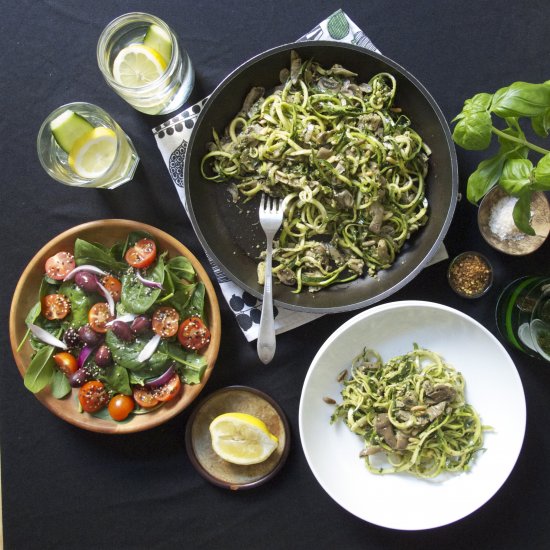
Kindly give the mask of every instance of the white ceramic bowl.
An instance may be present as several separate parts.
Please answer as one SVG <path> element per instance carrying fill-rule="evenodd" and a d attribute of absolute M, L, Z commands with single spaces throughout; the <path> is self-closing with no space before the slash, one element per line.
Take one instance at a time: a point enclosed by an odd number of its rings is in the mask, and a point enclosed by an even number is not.
<path fill-rule="evenodd" d="M 472 513 L 490 499 L 504 483 L 516 463 L 524 437 L 526 417 L 525 399 L 520 377 L 506 350 L 488 330 L 467 315 L 446 306 L 422 301 L 402 301 L 378 306 L 358 314 L 334 332 L 323 345 L 313 360 L 304 382 L 299 411 L 299 426 L 302 445 L 309 465 L 320 484 L 337 503 L 359 518 L 381 526 L 404 530 L 421 530 L 449 524 Z M 377 350 L 385 361 L 411 350 L 414 343 L 438 353 L 464 375 L 466 383 L 466 400 L 476 408 L 484 425 L 490 425 L 495 430 L 484 434 L 484 451 L 478 453 L 469 472 L 455 475 L 441 475 L 433 480 L 419 479 L 409 474 L 376 475 L 369 472 L 359 454 L 364 442 L 341 421 L 331 425 L 329 419 L 335 407 L 324 402 L 323 397 L 331 397 L 339 402 L 341 385 L 337 380 L 338 373 L 350 367 L 352 359 L 366 347 Z"/>

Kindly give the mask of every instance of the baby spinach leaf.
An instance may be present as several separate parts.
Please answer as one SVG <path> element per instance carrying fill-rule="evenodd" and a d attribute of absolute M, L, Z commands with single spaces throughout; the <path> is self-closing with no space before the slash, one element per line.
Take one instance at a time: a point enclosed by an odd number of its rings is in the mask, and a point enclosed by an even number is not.
<path fill-rule="evenodd" d="M 97 243 L 91 243 L 82 239 L 77 238 L 75 242 L 74 251 L 75 260 L 77 265 L 85 265 L 90 264 L 105 270 L 116 273 L 123 270 L 128 266 L 123 262 L 115 259 L 107 248 Z"/>
<path fill-rule="evenodd" d="M 137 338 L 131 342 L 124 342 L 120 340 L 110 331 L 108 331 L 105 342 L 110 348 L 114 362 L 120 366 L 131 371 L 140 377 L 144 379 L 158 376 L 164 372 L 167 368 L 166 364 L 169 359 L 167 355 L 158 349 L 149 360 L 145 362 L 138 361 L 138 356 L 147 343 L 147 339 Z"/>
<path fill-rule="evenodd" d="M 63 283 L 59 289 L 59 293 L 65 295 L 71 301 L 71 310 L 69 315 L 66 320 L 68 324 L 77 327 L 85 325 L 88 321 L 88 313 L 94 302 L 91 295 L 88 294 L 83 290 L 72 282 L 68 281 Z"/>
<path fill-rule="evenodd" d="M 186 258 L 182 256 L 178 256 L 171 259 L 167 262 L 166 267 L 169 272 L 177 279 L 183 279 L 190 283 L 195 281 L 196 277 L 195 271 L 190 261 Z"/>
<path fill-rule="evenodd" d="M 185 318 L 195 315 L 199 317 L 205 321 L 207 321 L 204 307 L 205 301 L 205 287 L 203 283 L 199 282 L 197 284 L 190 301 L 183 316 Z"/>
<path fill-rule="evenodd" d="M 122 277 L 122 283 L 121 302 L 126 311 L 138 314 L 145 313 L 155 302 L 161 293 L 161 289 L 151 288 L 144 285 L 137 279 L 136 272 L 132 269 L 128 269 Z M 156 265 L 144 275 L 146 278 L 162 284 L 164 280 L 164 273 L 165 275 L 163 256 L 159 256 Z"/>
<path fill-rule="evenodd" d="M 171 359 L 177 362 L 177 369 L 184 379 L 185 383 L 192 384 L 199 383 L 207 366 L 207 362 L 204 356 L 197 353 L 186 350 L 179 345 L 173 342 L 162 342 L 162 351 Z"/>
<path fill-rule="evenodd" d="M 132 391 L 130 384 L 128 372 L 126 369 L 119 365 L 114 364 L 101 371 L 98 378 L 105 383 L 108 388 L 116 393 L 127 395 L 131 395 Z"/>
<path fill-rule="evenodd" d="M 176 309 L 182 319 L 189 317 L 188 311 L 191 300 L 197 286 L 196 284 L 188 284 L 177 282 L 174 289 L 173 294 L 169 301 L 170 305 Z"/>
<path fill-rule="evenodd" d="M 34 393 L 38 392 L 45 388 L 51 381 L 55 368 L 54 359 L 52 359 L 55 348 L 52 346 L 47 345 L 38 350 L 31 361 L 24 375 L 24 384 L 27 389 Z"/>
<path fill-rule="evenodd" d="M 491 111 L 502 118 L 511 117 L 531 117 L 541 115 L 550 107 L 550 86 L 543 84 L 538 84 L 523 82 L 515 82 L 509 86 L 500 89 L 495 92 L 491 106 Z"/>
<path fill-rule="evenodd" d="M 67 395 L 71 392 L 71 387 L 68 378 L 62 372 L 55 368 L 54 369 L 51 381 L 51 391 L 53 396 L 58 399 L 61 399 Z"/>

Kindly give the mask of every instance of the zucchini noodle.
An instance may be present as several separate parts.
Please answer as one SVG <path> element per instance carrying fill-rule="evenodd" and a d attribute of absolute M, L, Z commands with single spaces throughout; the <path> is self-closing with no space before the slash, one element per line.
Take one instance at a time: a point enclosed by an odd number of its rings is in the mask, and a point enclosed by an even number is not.
<path fill-rule="evenodd" d="M 368 469 L 375 474 L 406 472 L 422 478 L 433 478 L 444 472 L 461 472 L 469 470 L 473 456 L 483 447 L 483 432 L 489 428 L 481 424 L 480 418 L 473 407 L 465 402 L 464 390 L 465 384 L 463 376 L 452 367 L 438 354 L 415 345 L 413 351 L 391 359 L 386 364 L 376 352 L 366 349 L 352 361 L 351 378 L 345 380 L 341 394 L 343 399 L 337 406 L 331 418 L 331 424 L 341 418 L 353 433 L 360 435 L 364 439 L 365 447 L 359 456 L 364 457 Z"/>
<path fill-rule="evenodd" d="M 285 214 L 282 228 L 275 244 L 273 272 L 284 285 L 296 286 L 295 293 L 305 288 L 315 291 L 334 284 L 351 281 L 365 274 L 373 277 L 380 270 L 390 268 L 405 243 L 428 219 L 425 185 L 430 149 L 413 129 L 410 121 L 394 103 L 397 80 L 389 73 L 376 74 L 366 83 L 356 83 L 356 74 L 338 65 L 326 70 L 313 60 L 303 61 L 292 51 L 290 70 L 281 71 L 281 85 L 265 98 L 263 88 L 253 88 L 245 100 L 242 110 L 231 122 L 221 138 L 214 129 L 208 153 L 202 158 L 201 169 L 203 177 L 214 182 L 230 184 L 234 201 L 241 195 L 246 202 L 262 192 L 285 199 Z M 262 266 L 258 266 L 259 280 L 262 285 Z"/>

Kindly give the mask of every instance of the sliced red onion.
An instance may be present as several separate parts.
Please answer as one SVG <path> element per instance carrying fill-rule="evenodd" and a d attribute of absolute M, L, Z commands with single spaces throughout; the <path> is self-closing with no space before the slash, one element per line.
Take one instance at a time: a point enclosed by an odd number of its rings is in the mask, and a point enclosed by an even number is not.
<path fill-rule="evenodd" d="M 159 345 L 161 338 L 160 336 L 155 334 L 138 355 L 137 360 L 140 362 L 144 362 L 151 358 L 154 353 Z"/>
<path fill-rule="evenodd" d="M 122 315 L 108 322 L 107 322 L 105 326 L 109 327 L 116 321 L 121 321 L 127 323 L 129 323 L 133 321 L 137 316 L 137 314 L 129 313 Z"/>
<path fill-rule="evenodd" d="M 162 375 L 158 377 L 151 380 L 146 381 L 146 385 L 152 387 L 158 387 L 163 385 L 167 383 L 171 379 L 175 372 L 173 366 L 170 366 Z"/>
<path fill-rule="evenodd" d="M 33 335 L 46 344 L 66 350 L 68 349 L 68 346 L 63 342 L 44 329 L 34 324 L 30 323 L 28 325 L 29 330 L 33 333 Z"/>
<path fill-rule="evenodd" d="M 65 281 L 72 280 L 77 273 L 82 271 L 86 271 L 94 273 L 100 275 L 106 275 L 106 272 L 92 265 L 82 265 L 73 269 L 63 280 Z"/>
<path fill-rule="evenodd" d="M 99 289 L 105 298 L 108 304 L 109 310 L 111 314 L 111 315 L 115 315 L 115 303 L 109 291 L 108 291 L 98 280 L 97 285 Z"/>
<path fill-rule="evenodd" d="M 151 288 L 163 289 L 163 287 L 161 283 L 144 278 L 141 274 L 139 270 L 136 270 L 136 274 L 137 278 L 143 285 L 148 287 Z"/>
<path fill-rule="evenodd" d="M 77 360 L 78 369 L 79 368 L 83 367 L 91 353 L 93 352 L 94 348 L 93 346 L 85 345 L 80 352 L 80 353 Z"/>

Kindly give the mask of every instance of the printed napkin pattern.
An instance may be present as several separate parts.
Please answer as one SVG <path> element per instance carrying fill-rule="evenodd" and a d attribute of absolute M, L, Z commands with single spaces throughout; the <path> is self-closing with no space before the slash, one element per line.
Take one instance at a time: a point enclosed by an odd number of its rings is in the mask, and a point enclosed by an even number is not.
<path fill-rule="evenodd" d="M 182 203 L 187 212 L 187 204 L 184 187 L 183 176 L 184 162 L 187 148 L 194 125 L 208 98 L 208 96 L 152 130 L 158 146 L 175 186 Z M 252 341 L 257 338 L 261 313 L 261 301 L 235 284 L 212 260 L 208 258 L 224 296 L 247 340 Z M 354 44 L 379 53 L 379 51 L 365 34 L 342 10 L 338 10 L 296 41 L 329 40 Z M 276 333 L 279 334 L 302 325 L 323 315 L 298 312 L 274 307 Z M 438 254 L 432 259 L 432 263 L 448 257 L 443 246 Z"/>

